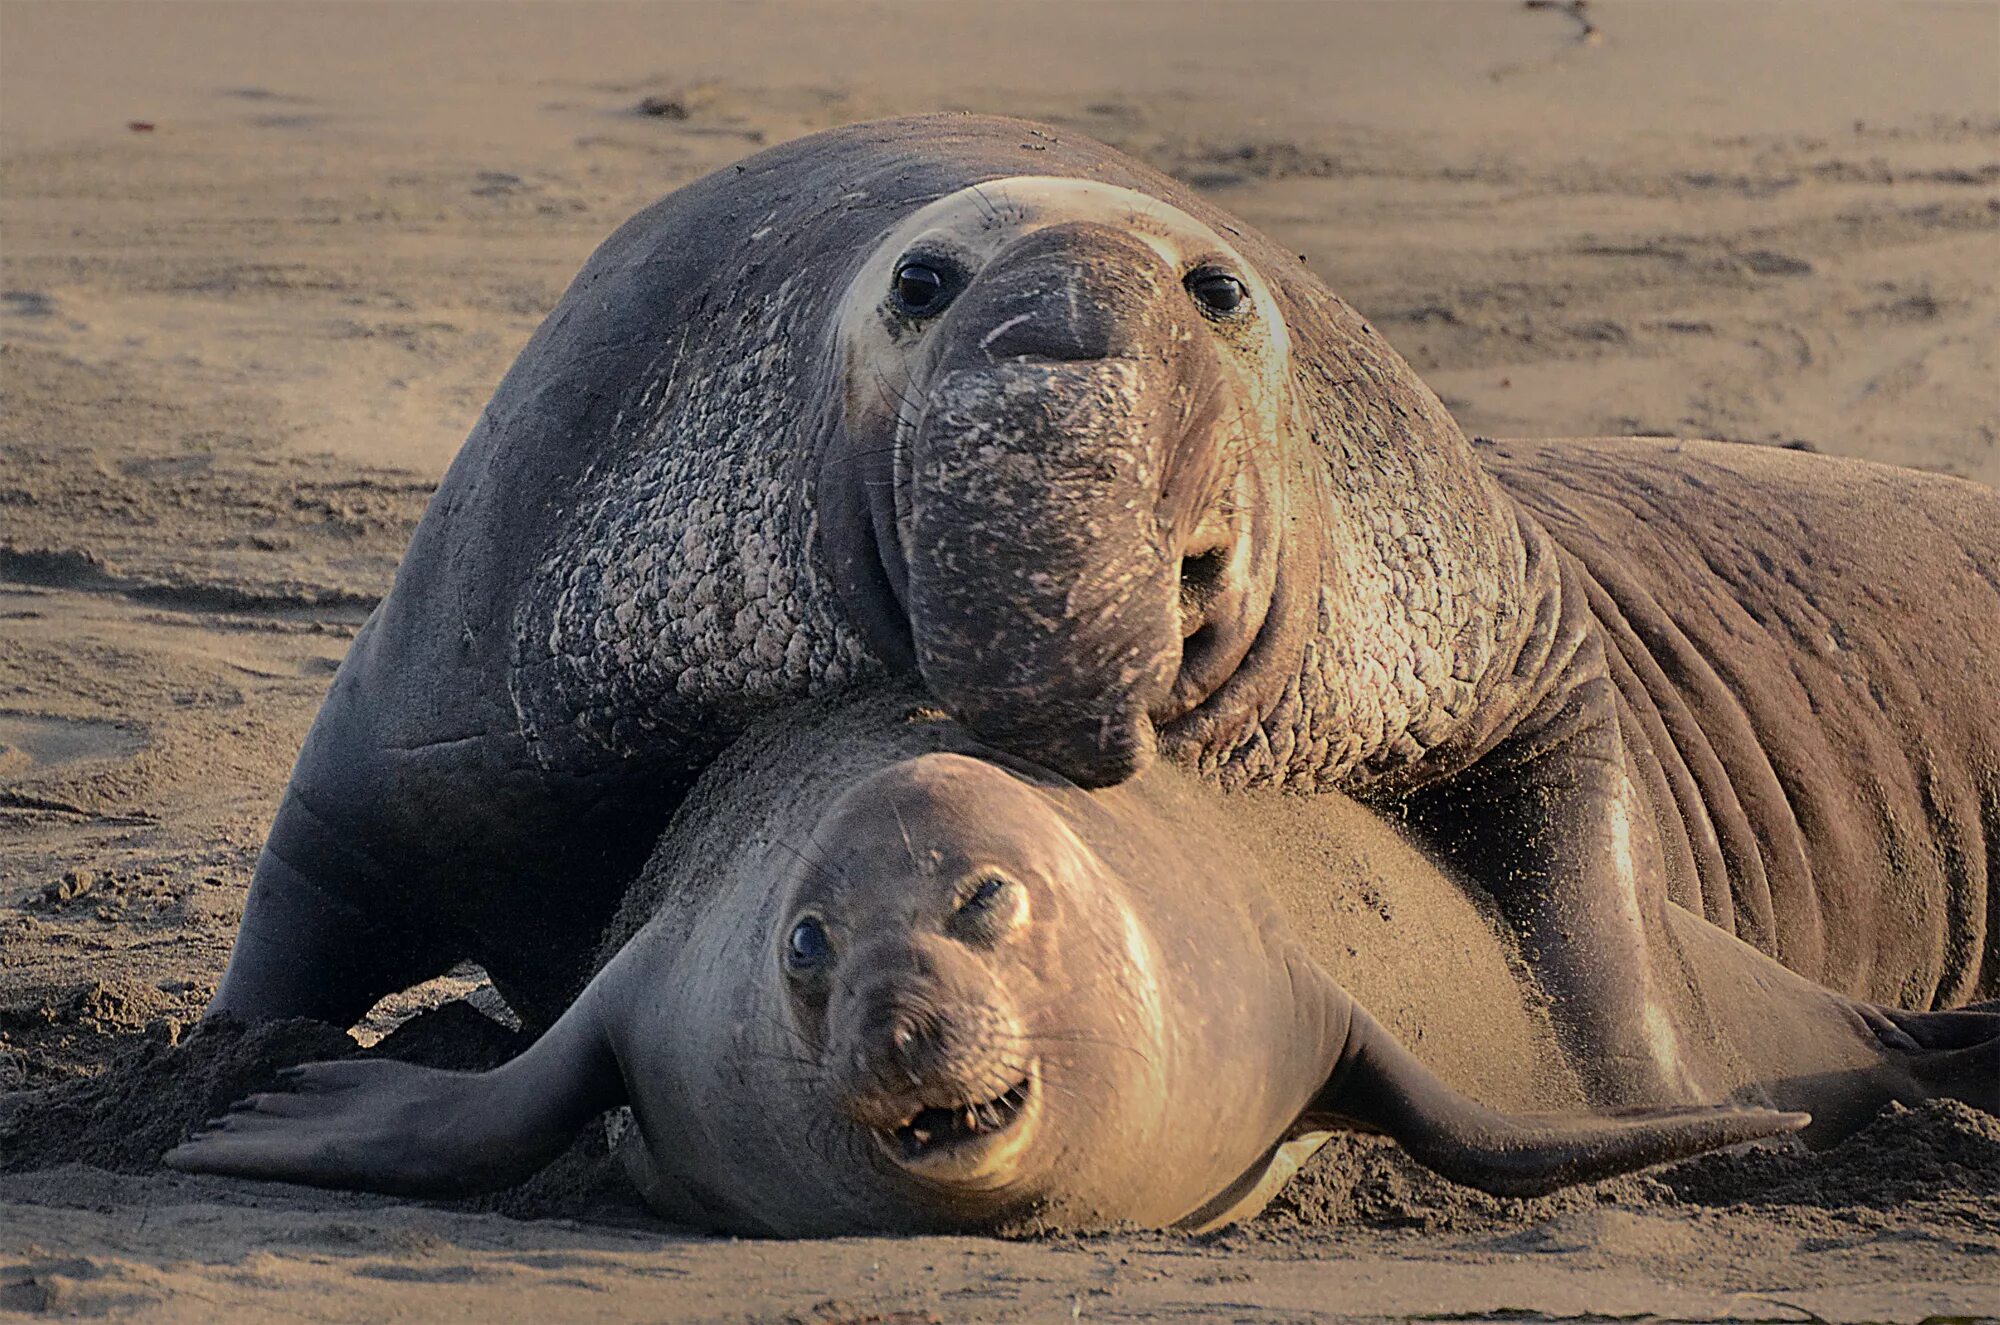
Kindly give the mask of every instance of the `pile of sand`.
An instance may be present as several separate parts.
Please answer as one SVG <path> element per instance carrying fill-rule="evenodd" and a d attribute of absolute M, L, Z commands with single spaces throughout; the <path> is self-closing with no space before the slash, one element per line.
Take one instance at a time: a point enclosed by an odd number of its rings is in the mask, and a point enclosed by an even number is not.
<path fill-rule="evenodd" d="M 500 1024 L 463 1000 L 454 1000 L 410 1019 L 367 1050 L 348 1033 L 320 1021 L 296 1019 L 247 1025 L 228 1020 L 200 1023 L 177 1041 L 163 1035 L 124 1051 L 102 1074 L 0 1099 L 0 1173 L 24 1173 L 73 1164 L 122 1173 L 158 1172 L 160 1156 L 250 1093 L 283 1089 L 278 1072 L 296 1063 L 350 1057 L 384 1057 L 463 1072 L 493 1067 L 526 1048 L 527 1037 Z M 586 1127 L 570 1150 L 534 1177 L 500 1194 L 442 1204 L 449 1208 L 492 1211 L 520 1218 L 578 1218 L 623 1224 L 644 1216 L 636 1194 L 608 1153 L 602 1127 Z"/>
<path fill-rule="evenodd" d="M 1497 1198 L 1449 1182 L 1415 1164 L 1400 1148 L 1374 1137 L 1337 1135 L 1276 1199 L 1257 1225 L 1272 1232 L 1345 1229 L 1479 1230 L 1531 1225 L 1573 1212 L 1613 1205 L 1625 1208 L 1800 1209 L 1843 1213 L 1865 1221 L 1865 1211 L 1881 1211 L 2000 1233 L 2000 1119 L 1954 1101 L 1932 1100 L 1911 1108 L 1892 1106 L 1866 1127 L 1827 1151 L 1812 1152 L 1797 1144 L 1748 1146 L 1532 1199 Z"/>
<path fill-rule="evenodd" d="M 140 1172 L 159 1166 L 159 1157 L 207 1119 L 225 1112 L 231 1103 L 251 1093 L 276 1088 L 278 1070 L 299 1062 L 347 1056 L 360 1048 L 344 1031 L 316 1021 L 288 1020 L 246 1027 L 230 1024 L 197 1027 L 178 1047 L 161 1038 L 128 1050 L 104 1073 L 9 1097 L 7 1117 L 0 1118 L 0 1172 L 21 1172 L 73 1163 L 122 1172 Z"/>

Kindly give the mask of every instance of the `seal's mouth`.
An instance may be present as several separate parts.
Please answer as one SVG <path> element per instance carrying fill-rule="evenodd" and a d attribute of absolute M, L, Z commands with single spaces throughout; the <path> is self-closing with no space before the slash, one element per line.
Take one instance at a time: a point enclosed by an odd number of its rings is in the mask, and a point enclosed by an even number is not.
<path fill-rule="evenodd" d="M 1021 1154 L 1039 1128 L 1042 1095 L 1039 1064 L 1032 1064 L 1025 1075 L 1000 1094 L 988 1099 L 918 1107 L 893 1126 L 876 1126 L 868 1129 L 880 1151 L 899 1168 L 928 1180 L 962 1186 L 996 1186 L 1008 1180 Z"/>

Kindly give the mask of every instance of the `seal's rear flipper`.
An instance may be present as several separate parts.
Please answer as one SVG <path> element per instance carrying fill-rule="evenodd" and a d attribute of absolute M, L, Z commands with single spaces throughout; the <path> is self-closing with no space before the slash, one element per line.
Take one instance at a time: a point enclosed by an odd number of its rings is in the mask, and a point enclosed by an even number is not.
<path fill-rule="evenodd" d="M 1353 1005 L 1345 1045 L 1327 1083 L 1305 1112 L 1308 1118 L 1340 1121 L 1391 1136 L 1421 1163 L 1448 1178 L 1498 1196 L 1529 1197 L 1745 1141 L 1797 1131 L 1810 1121 L 1810 1115 L 1736 1106 L 1688 1106 L 1657 1110 L 1629 1110 L 1606 1116 L 1508 1115 L 1486 1108 L 1448 1086 L 1405 1049 L 1362 1008 Z"/>
<path fill-rule="evenodd" d="M 454 1196 L 499 1189 L 527 1177 L 557 1155 L 589 1119 L 623 1101 L 625 1086 L 590 990 L 524 1054 L 487 1073 L 450 1072 L 384 1059 L 356 1059 L 308 1064 L 287 1070 L 292 1090 L 248 1096 L 163 1157 L 166 1165 L 188 1171 L 421 1196 Z"/>
<path fill-rule="evenodd" d="M 1858 1005 L 1859 1013 L 1894 1062 L 1932 1095 L 1957 1099 L 1989 1112 L 2000 1112 L 2000 1000 L 1948 1011 L 1916 1012 L 1867 1004 Z"/>
<path fill-rule="evenodd" d="M 1801 1137 L 1812 1148 L 1832 1146 L 1861 1128 L 1892 1102 L 1908 1106 L 1939 1097 L 1956 1099 L 1990 1112 L 2000 1111 L 2000 1003 L 1987 1003 L 1946 1011 L 1908 1011 L 1856 1000 L 1812 982 L 1688 911 L 1669 906 L 1658 938 L 1663 949 L 1659 968 L 1678 971 L 1687 993 L 1676 1000 L 1675 1019 L 1690 1032 L 1682 1037 L 1696 1074 L 1715 1095 L 1756 1098 L 1780 1108 L 1810 1111 L 1814 1121 Z"/>

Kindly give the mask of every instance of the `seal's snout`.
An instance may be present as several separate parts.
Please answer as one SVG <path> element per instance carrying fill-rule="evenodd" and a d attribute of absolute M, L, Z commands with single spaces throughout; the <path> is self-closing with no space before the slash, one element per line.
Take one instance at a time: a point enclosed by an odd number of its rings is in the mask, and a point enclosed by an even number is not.
<path fill-rule="evenodd" d="M 965 1037 L 960 1025 L 931 1009 L 900 1010 L 889 1015 L 887 1032 L 877 1049 L 886 1057 L 887 1075 L 903 1074 L 916 1081 L 948 1064 L 958 1046 L 953 1042 Z"/>
<path fill-rule="evenodd" d="M 905 973 L 853 997 L 848 1070 L 841 1094 L 843 1111 L 866 1132 L 880 1153 L 898 1169 L 935 1182 L 978 1187 L 999 1186 L 1011 1177 L 1041 1115 L 1041 1066 L 1032 1053 L 1029 1034 L 1000 989 L 954 989 L 954 983 Z"/>
<path fill-rule="evenodd" d="M 867 1000 L 880 1008 L 860 1015 L 852 1049 L 854 1076 L 852 1095 L 856 1113 L 877 1124 L 892 1114 L 900 1123 L 914 1104 L 942 1106 L 983 1104 L 1023 1077 L 1028 1036 L 1012 1010 L 997 997 L 908 998 L 892 996 Z"/>
<path fill-rule="evenodd" d="M 1224 361 L 1255 322 L 1249 313 L 1207 313 L 1195 286 L 1225 280 L 1191 251 L 1176 264 L 1141 236 L 1100 223 L 1074 222 L 1041 228 L 1006 245 L 958 294 L 929 340 L 919 416 L 911 418 L 896 501 L 912 661 L 934 694 L 980 735 L 1091 788 L 1119 783 L 1145 770 L 1156 751 L 1158 724 L 1175 720 L 1215 690 L 1247 653 L 1262 617 L 1258 544 L 1246 513 L 1260 503 L 1241 475 L 1248 440 L 1262 430 L 1246 388 Z"/>
<path fill-rule="evenodd" d="M 1080 787 L 1094 789 L 1118 785 L 1146 771 L 1157 753 L 1157 735 L 1146 704 L 1129 699 L 1108 701 L 1099 713 L 1061 728 L 989 720 L 983 730 L 1002 747 L 1033 749 L 1042 762 L 1062 772 Z"/>
<path fill-rule="evenodd" d="M 987 739 L 1028 755 L 1087 786 L 1115 783 L 1142 769 L 1153 748 L 1148 712 L 1167 698 L 1180 667 L 1180 555 L 1159 511 L 1171 456 L 1160 440 L 1172 431 L 1169 404 L 1134 360 L 1110 359 L 1089 364 L 1017 362 L 957 371 L 935 385 L 910 473 L 909 600 L 917 667 L 936 695 Z"/>

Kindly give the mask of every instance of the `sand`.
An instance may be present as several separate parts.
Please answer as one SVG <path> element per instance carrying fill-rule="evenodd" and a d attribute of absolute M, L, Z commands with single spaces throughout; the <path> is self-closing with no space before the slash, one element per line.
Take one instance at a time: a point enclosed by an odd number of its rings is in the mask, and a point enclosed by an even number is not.
<path fill-rule="evenodd" d="M 164 1067 L 214 987 L 284 775 L 348 640 L 384 589 L 431 488 L 508 362 L 592 246 L 640 204 L 763 145 L 854 118 L 955 106 L 1031 115 L 1102 137 L 1179 175 L 1292 246 L 1408 354 L 1470 430 L 1489 435 L 1667 433 L 1791 445 L 2000 480 L 2000 5 L 1591 5 L 1585 14 L 1493 4 L 904 6 L 121 5 L 0 3 L 0 1093 L 0 1310 L 147 1319 L 561 1316 L 565 1319 L 1375 1318 L 1516 1312 L 1836 1320 L 2000 1313 L 2000 1210 L 1992 1119 L 1934 1107 L 1898 1117 L 1836 1156 L 1703 1161 L 1683 1179 L 1636 1179 L 1532 1207 L 1486 1209 L 1365 1141 L 1343 1145 L 1258 1226 L 1205 1240 L 1136 1234 L 1050 1242 L 861 1239 L 776 1247 L 689 1236 L 553 1183 L 500 1213 L 170 1175 L 143 1162 L 155 1136 L 118 1111 L 43 1126 L 29 1162 L 24 1117 L 94 1088 L 161 1103 L 176 1088 L 237 1089 L 237 1078 Z M 472 970 L 380 1009 L 358 1037 L 370 1043 L 418 1008 L 460 995 L 494 1007 Z M 343 1043 L 321 1027 L 286 1045 L 316 1053 Z"/>
<path fill-rule="evenodd" d="M 1315 1287 L 1342 1291 L 1301 1305 L 1362 1318 L 1475 1299 L 1474 1316 L 1498 1303 L 1582 1302 L 1558 1314 L 1619 1314 L 1608 1304 L 1642 1302 L 1654 1314 L 1773 1316 L 1774 1309 L 1928 1315 L 1948 1296 L 1977 1303 L 1989 1259 L 2000 1256 L 2000 1119 L 1947 1101 L 1891 1111 L 1827 1154 L 1753 1148 L 1526 1201 L 1495 1199 L 1444 1182 L 1375 1138 L 1337 1138 L 1257 1222 L 1205 1238 L 1125 1233 L 1012 1242 L 930 1238 L 762 1245 L 690 1236 L 650 1218 L 592 1130 L 537 1178 L 491 1198 L 422 1205 L 162 1173 L 159 1150 L 294 1060 L 349 1055 L 358 1047 L 335 1027 L 298 1020 L 249 1028 L 223 1022 L 127 1047 L 104 1073 L 0 1100 L 0 1204 L 38 1237 L 65 1235 L 60 1254 L 40 1244 L 0 1271 L 0 1309 L 195 1314 L 219 1304 L 271 1312 L 270 1290 L 284 1294 L 284 1310 L 321 1318 L 379 1319 L 393 1309 L 436 1310 L 403 1284 L 450 1285 L 451 1314 L 491 1310 L 517 1292 L 568 1317 L 582 1289 L 614 1319 L 662 1272 L 680 1281 L 647 1308 L 690 1320 L 715 1318 L 731 1277 L 779 1267 L 779 1282 L 752 1289 L 753 1305 L 799 1303 L 784 1274 L 812 1267 L 852 1301 L 826 1317 L 861 1321 L 904 1312 L 914 1319 L 1048 1318 L 1050 1309 L 1089 1301 L 1096 1317 L 1187 1317 L 1286 1318 Z M 462 1069 L 494 1064 L 517 1047 L 510 1033 L 461 1000 L 412 1017 L 367 1052 Z M 1734 1279 L 1803 1253 L 1815 1276 L 1806 1307 L 1794 1288 L 1722 1292 Z M 1895 1288 L 1842 1281 L 1888 1259 L 1907 1281 Z M 1346 1279 L 1354 1263 L 1384 1282 L 1355 1302 Z M 1560 1266 L 1556 1295 L 1543 1280 L 1548 1265 Z M 849 1248 L 847 1260 L 824 1260 L 826 1246 Z"/>

